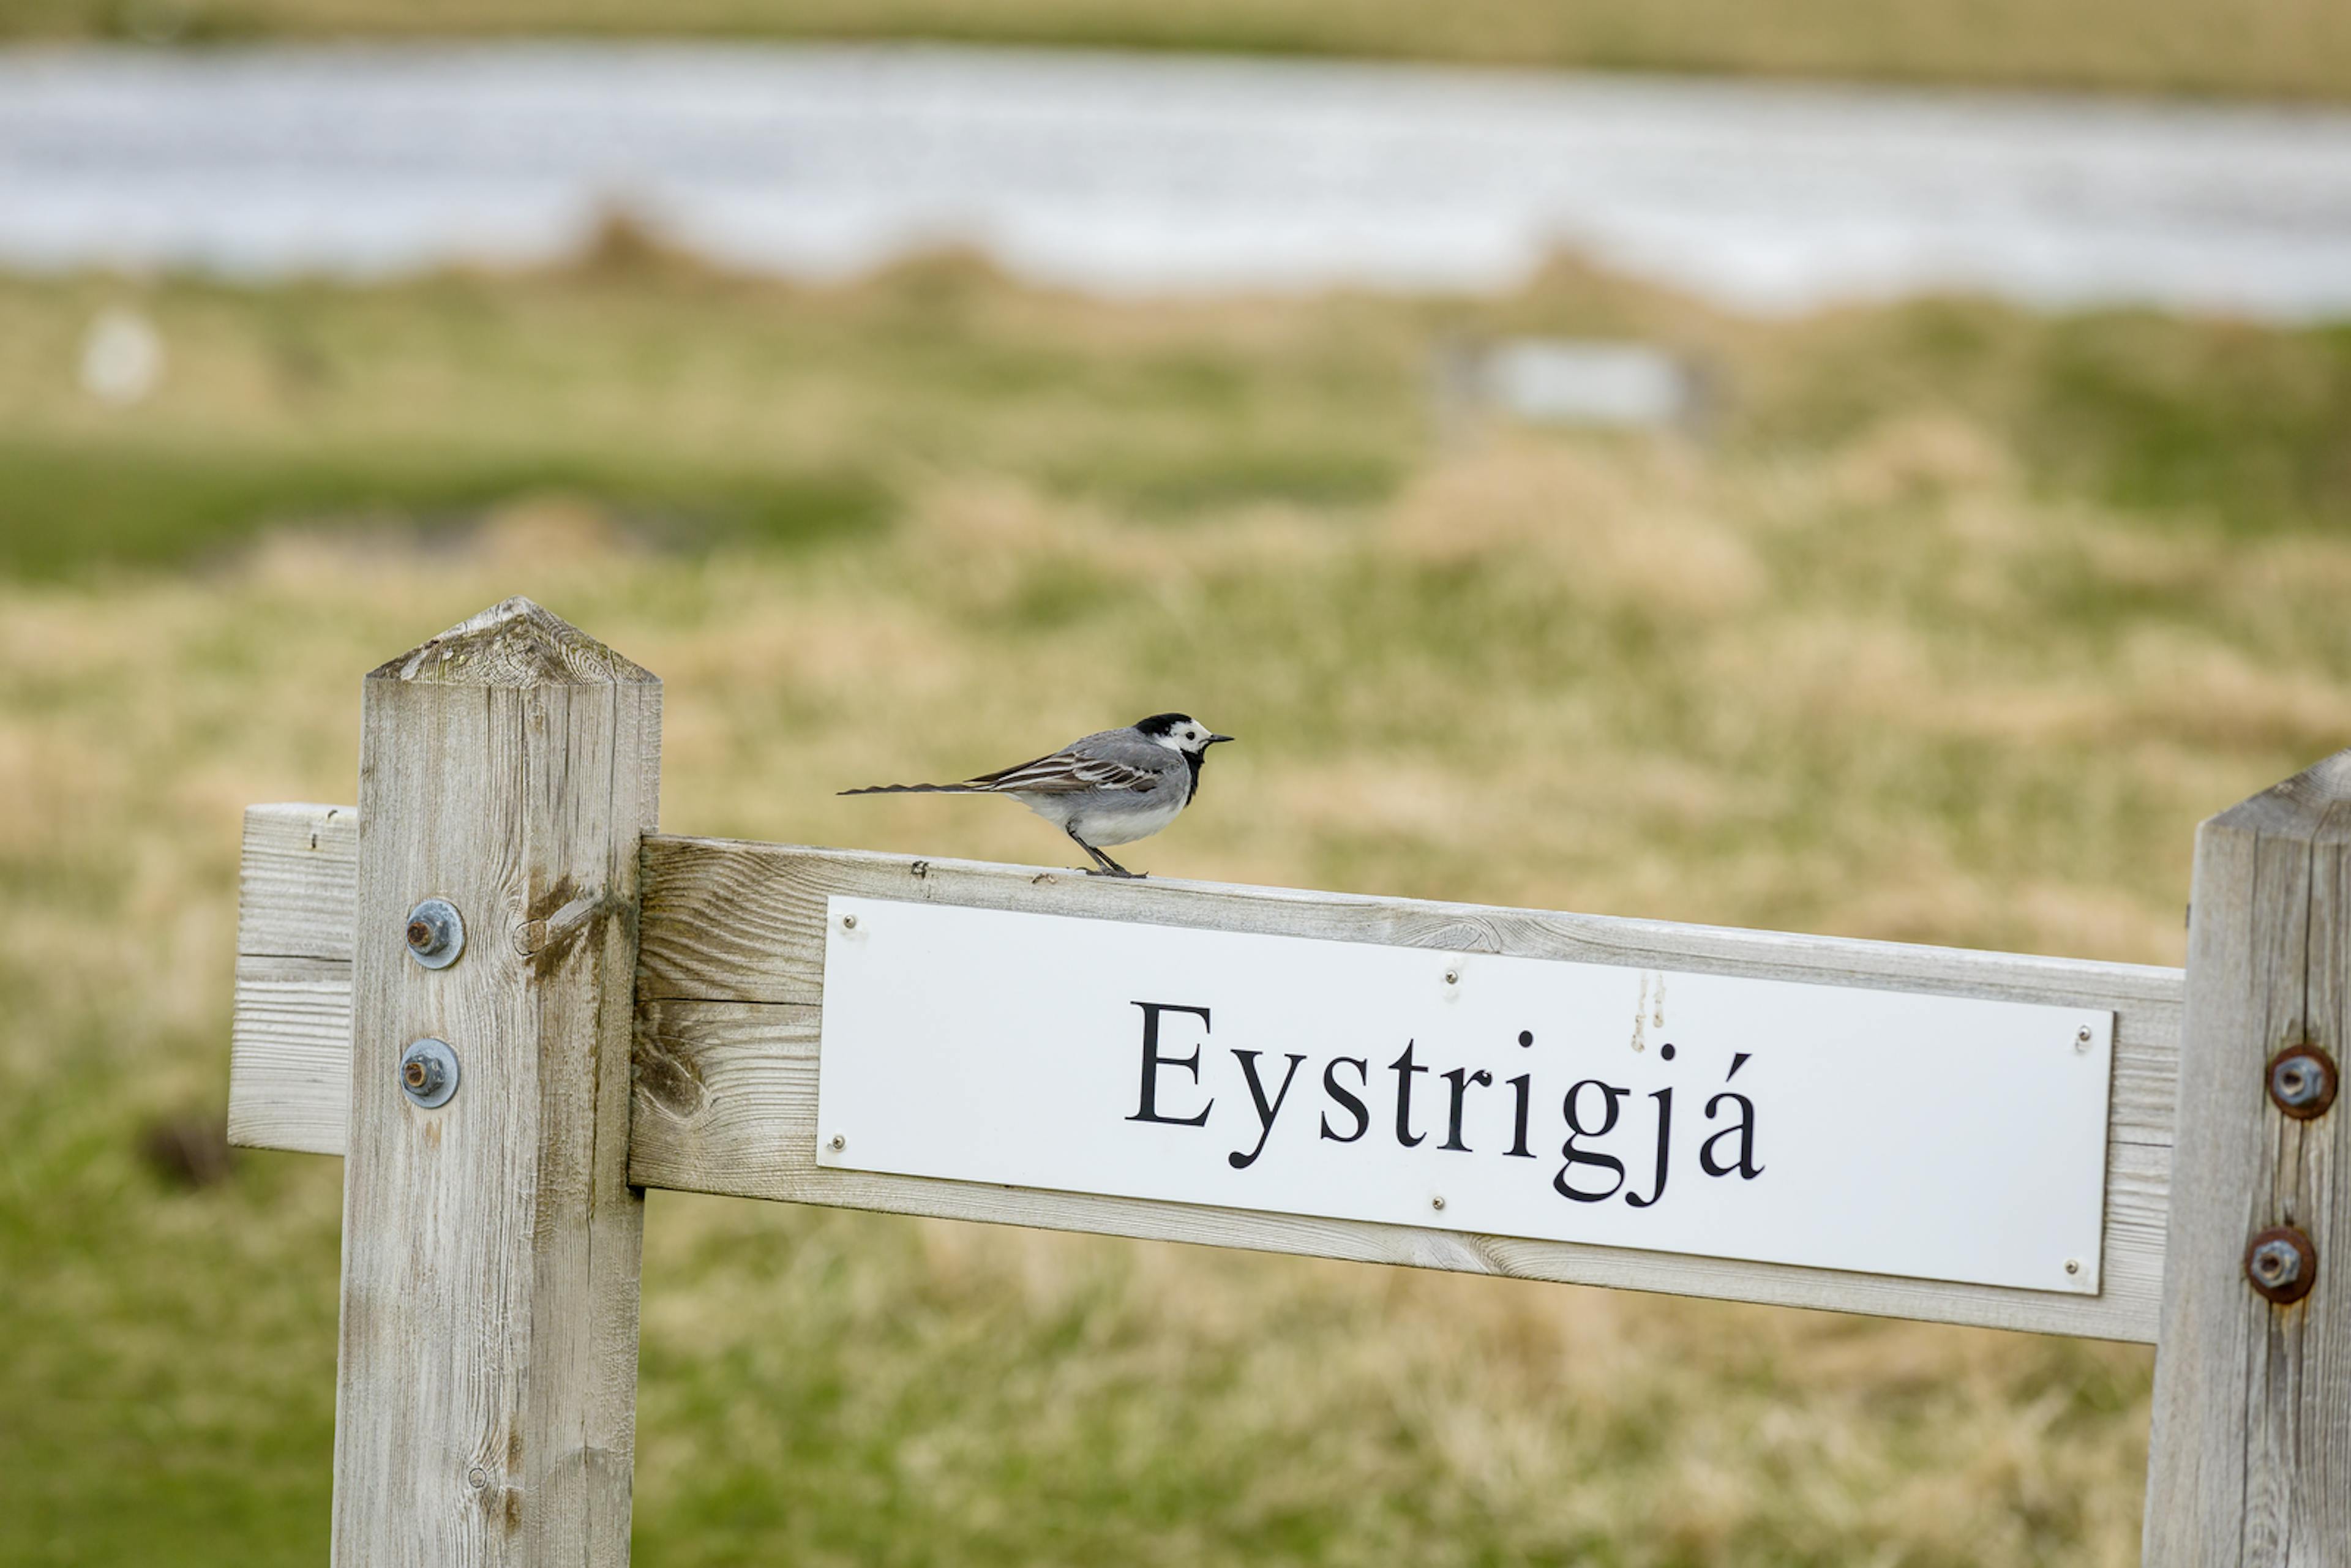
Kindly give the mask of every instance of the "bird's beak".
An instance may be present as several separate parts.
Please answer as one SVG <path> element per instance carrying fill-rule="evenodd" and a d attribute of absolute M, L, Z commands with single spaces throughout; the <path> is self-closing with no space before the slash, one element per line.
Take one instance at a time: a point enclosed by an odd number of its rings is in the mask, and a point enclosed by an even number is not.
<path fill-rule="evenodd" d="M 1237 737 L 1220 734 L 1210 734 L 1204 742 L 1204 746 L 1230 741 Z"/>

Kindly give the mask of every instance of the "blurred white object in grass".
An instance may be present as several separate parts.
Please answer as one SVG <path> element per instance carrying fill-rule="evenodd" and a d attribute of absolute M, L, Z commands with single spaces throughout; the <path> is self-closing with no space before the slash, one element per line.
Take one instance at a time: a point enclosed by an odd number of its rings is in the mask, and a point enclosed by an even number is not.
<path fill-rule="evenodd" d="M 1524 338 L 1499 344 L 1484 354 L 1479 377 L 1488 401 L 1509 413 L 1530 422 L 1647 427 L 1690 423 L 1700 400 L 1698 379 L 1691 368 L 1672 354 L 1643 343 Z"/>
<path fill-rule="evenodd" d="M 125 308 L 112 306 L 98 313 L 83 339 L 79 364 L 79 382 L 86 393 L 110 406 L 127 407 L 145 401 L 160 384 L 165 369 L 165 350 L 159 331 L 145 316 Z"/>
<path fill-rule="evenodd" d="M 1527 423 L 1594 428 L 1704 430 L 1710 407 L 1709 380 L 1701 367 L 1655 345 L 1627 340 L 1520 338 L 1491 343 L 1454 343 L 1439 350 L 1437 380 L 1440 418 L 1451 429 L 1495 414 Z"/>

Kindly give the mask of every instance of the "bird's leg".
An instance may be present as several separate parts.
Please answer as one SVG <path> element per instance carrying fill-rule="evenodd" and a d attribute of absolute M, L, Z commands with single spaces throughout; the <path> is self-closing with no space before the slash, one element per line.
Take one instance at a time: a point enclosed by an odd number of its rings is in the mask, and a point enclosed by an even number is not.
<path fill-rule="evenodd" d="M 1072 828 L 1065 830 L 1072 840 L 1091 856 L 1100 869 L 1089 871 L 1087 874 L 1104 875 L 1125 879 L 1138 879 L 1141 874 L 1129 871 L 1083 839 Z"/>

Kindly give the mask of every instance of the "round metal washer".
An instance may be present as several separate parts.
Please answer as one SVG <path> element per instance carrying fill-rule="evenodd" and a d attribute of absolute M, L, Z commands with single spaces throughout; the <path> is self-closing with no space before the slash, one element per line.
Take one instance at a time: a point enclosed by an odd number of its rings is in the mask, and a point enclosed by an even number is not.
<path fill-rule="evenodd" d="M 419 964 L 430 969 L 444 969 L 455 962 L 464 949 L 465 937 L 462 917 L 456 908 L 446 900 L 435 897 L 420 902 L 409 914 L 405 936 L 409 952 Z"/>
<path fill-rule="evenodd" d="M 2294 1227 L 2273 1227 L 2256 1233 L 2247 1247 L 2243 1265 L 2246 1276 L 2255 1291 L 2276 1305 L 2288 1305 L 2308 1295 L 2314 1285 L 2318 1263 L 2316 1250 L 2306 1234 Z"/>
<path fill-rule="evenodd" d="M 454 1051 L 442 1040 L 428 1037 L 411 1043 L 401 1059 L 399 1078 L 402 1092 L 414 1105 L 428 1109 L 444 1105 L 457 1092 L 460 1078 L 459 1061 Z"/>
<path fill-rule="evenodd" d="M 2325 1113 L 2334 1104 L 2338 1086 L 2338 1071 L 2332 1056 L 2319 1046 L 2304 1044 L 2287 1048 L 2273 1058 L 2268 1070 L 2268 1092 L 2274 1104 L 2286 1115 L 2302 1120 L 2312 1120 Z"/>

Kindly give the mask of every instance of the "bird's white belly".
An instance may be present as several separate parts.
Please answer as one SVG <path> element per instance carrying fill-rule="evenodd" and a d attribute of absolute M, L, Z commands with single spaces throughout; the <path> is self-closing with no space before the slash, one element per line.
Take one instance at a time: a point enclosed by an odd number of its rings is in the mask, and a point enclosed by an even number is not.
<path fill-rule="evenodd" d="M 1096 847 L 1113 847 L 1144 839 L 1164 829 L 1179 814 L 1185 802 L 1171 790 L 1165 800 L 1132 803 L 1065 794 L 1022 794 L 1015 797 L 1041 817 Z"/>

